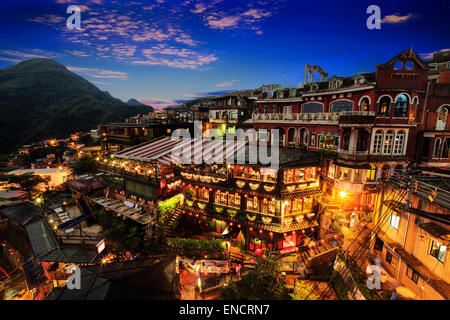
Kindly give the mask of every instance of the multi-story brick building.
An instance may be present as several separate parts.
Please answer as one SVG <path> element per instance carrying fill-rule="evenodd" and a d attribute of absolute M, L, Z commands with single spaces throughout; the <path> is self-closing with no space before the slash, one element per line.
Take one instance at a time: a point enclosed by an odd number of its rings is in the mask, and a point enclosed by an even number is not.
<path fill-rule="evenodd" d="M 257 100 L 258 112 L 253 115 L 254 128 L 280 129 L 280 145 L 287 147 L 297 147 L 324 153 L 323 188 L 332 198 L 347 197 L 346 206 L 350 209 L 373 206 L 375 202 L 377 179 L 403 169 L 414 159 L 417 145 L 417 128 L 423 108 L 427 85 L 428 68 L 425 62 L 413 51 L 409 48 L 387 62 L 377 66 L 375 73 L 362 73 L 349 77 L 334 77 L 318 82 L 307 82 L 300 88 L 275 88 L 273 97 L 264 96 Z"/>

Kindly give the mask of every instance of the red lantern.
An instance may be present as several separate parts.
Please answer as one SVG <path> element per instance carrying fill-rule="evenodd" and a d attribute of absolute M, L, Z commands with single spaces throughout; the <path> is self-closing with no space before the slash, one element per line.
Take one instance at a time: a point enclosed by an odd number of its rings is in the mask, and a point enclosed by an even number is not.
<path fill-rule="evenodd" d="M 237 227 L 240 228 L 241 228 L 241 225 L 239 223 Z"/>
<path fill-rule="evenodd" d="M 262 234 L 263 232 L 262 228 L 261 230 L 260 228 L 259 233 Z"/>
<path fill-rule="evenodd" d="M 270 237 L 273 237 L 273 232 L 271 232 L 269 233 Z"/>
<path fill-rule="evenodd" d="M 233 226 L 233 223 L 231 222 L 228 224 L 231 226 Z"/>
<path fill-rule="evenodd" d="M 249 230 L 252 231 L 253 231 L 253 227 L 250 227 Z"/>
<path fill-rule="evenodd" d="M 314 232 L 314 228 L 309 229 L 312 231 L 310 232 Z"/>
<path fill-rule="evenodd" d="M 334 235 L 334 239 L 337 240 L 339 239 L 339 236 L 338 235 Z"/>
<path fill-rule="evenodd" d="M 305 234 L 305 230 L 302 230 L 302 234 Z"/>

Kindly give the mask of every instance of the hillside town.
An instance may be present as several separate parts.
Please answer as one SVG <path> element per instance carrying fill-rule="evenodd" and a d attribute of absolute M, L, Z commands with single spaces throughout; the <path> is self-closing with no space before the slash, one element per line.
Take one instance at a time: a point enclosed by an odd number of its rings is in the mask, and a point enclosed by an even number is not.
<path fill-rule="evenodd" d="M 173 300 L 254 299 L 335 300 L 448 300 L 450 296 L 450 256 L 447 252 L 450 240 L 450 51 L 437 52 L 430 60 L 424 60 L 412 49 L 406 49 L 387 61 L 379 61 L 375 72 L 361 72 L 348 76 L 330 75 L 319 65 L 305 65 L 303 84 L 288 87 L 278 84 L 265 84 L 255 90 L 235 91 L 203 100 L 193 106 L 179 105 L 125 119 L 121 122 L 103 123 L 90 131 L 75 133 L 65 139 L 54 138 L 21 147 L 0 165 L 0 300 L 106 300 L 129 299 Z M 71 278 L 78 271 L 81 276 L 80 289 L 72 289 Z M 276 165 L 260 155 L 268 150 Z M 256 294 L 249 289 L 251 280 L 259 290 Z M 356 68 L 350 64 L 346 66 L 351 74 Z"/>

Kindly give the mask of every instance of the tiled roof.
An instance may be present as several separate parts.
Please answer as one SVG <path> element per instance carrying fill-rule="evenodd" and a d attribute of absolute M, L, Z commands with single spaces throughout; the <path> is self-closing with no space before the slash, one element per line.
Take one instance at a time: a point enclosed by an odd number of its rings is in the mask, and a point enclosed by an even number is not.
<path fill-rule="evenodd" d="M 48 262 L 76 263 L 77 264 L 95 264 L 100 261 L 102 256 L 97 254 L 96 249 L 87 249 L 79 247 L 72 248 L 59 248 L 55 249 L 43 256 L 39 258 L 39 261 Z"/>

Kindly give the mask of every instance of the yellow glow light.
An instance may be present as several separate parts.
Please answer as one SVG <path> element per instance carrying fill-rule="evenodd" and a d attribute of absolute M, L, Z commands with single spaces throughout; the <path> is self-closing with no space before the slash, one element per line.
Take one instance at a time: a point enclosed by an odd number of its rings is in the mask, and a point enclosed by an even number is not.
<path fill-rule="evenodd" d="M 347 193 L 343 191 L 342 190 L 339 194 L 341 198 L 346 198 L 347 197 Z"/>

